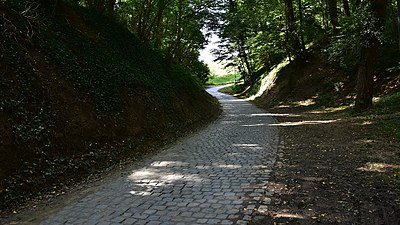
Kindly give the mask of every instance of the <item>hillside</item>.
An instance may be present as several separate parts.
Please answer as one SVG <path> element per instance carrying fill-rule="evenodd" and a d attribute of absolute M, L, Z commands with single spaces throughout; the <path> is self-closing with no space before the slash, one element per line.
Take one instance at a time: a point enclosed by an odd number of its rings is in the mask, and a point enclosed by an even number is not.
<path fill-rule="evenodd" d="M 152 50 L 126 29 L 108 18 L 93 13 L 83 8 L 74 8 L 57 1 L 40 5 L 34 5 L 22 13 L 17 4 L 12 6 L 0 3 L 0 179 L 0 210 L 10 209 L 17 204 L 42 195 L 52 193 L 56 195 L 65 187 L 101 172 L 122 160 L 134 159 L 146 154 L 153 148 L 170 142 L 183 133 L 215 118 L 219 111 L 219 106 L 215 100 L 205 92 L 197 80 L 178 65 L 166 62 L 160 52 Z"/>
<path fill-rule="evenodd" d="M 400 193 L 399 189 L 400 163 L 400 132 L 399 105 L 400 99 L 399 90 L 400 78 L 397 57 L 389 58 L 393 49 L 383 47 L 375 70 L 374 89 L 374 106 L 369 112 L 355 113 L 353 109 L 355 96 L 356 80 L 354 74 L 342 69 L 336 64 L 329 61 L 323 50 L 327 48 L 327 43 L 321 43 L 309 49 L 305 59 L 282 63 L 263 75 L 252 88 L 247 89 L 241 96 L 254 100 L 257 105 L 268 110 L 279 122 L 275 125 L 280 128 L 282 156 L 274 168 L 271 181 L 265 188 L 274 192 L 270 200 L 272 204 L 265 213 L 260 212 L 253 217 L 254 224 L 353 224 L 398 224 L 400 212 Z M 232 89 L 237 90 L 239 86 Z"/>

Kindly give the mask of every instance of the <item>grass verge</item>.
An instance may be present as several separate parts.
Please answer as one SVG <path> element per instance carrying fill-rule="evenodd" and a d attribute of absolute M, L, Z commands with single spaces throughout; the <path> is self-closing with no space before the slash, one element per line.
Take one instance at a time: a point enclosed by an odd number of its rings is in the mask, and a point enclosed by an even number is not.
<path fill-rule="evenodd" d="M 240 75 L 236 74 L 230 74 L 222 76 L 215 75 L 217 76 L 211 76 L 207 82 L 206 84 L 209 85 L 221 85 L 234 83 L 238 81 L 239 81 Z"/>

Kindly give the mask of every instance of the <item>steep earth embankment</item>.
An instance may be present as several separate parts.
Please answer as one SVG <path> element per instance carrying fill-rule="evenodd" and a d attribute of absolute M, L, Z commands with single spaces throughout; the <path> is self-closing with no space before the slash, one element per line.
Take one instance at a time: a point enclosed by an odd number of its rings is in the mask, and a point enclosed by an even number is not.
<path fill-rule="evenodd" d="M 153 147 L 171 141 L 186 131 L 215 118 L 220 110 L 217 101 L 207 94 L 194 78 L 183 69 L 172 63 L 166 63 L 161 54 L 152 50 L 141 42 L 131 33 L 112 20 L 92 13 L 82 8 L 73 8 L 56 1 L 42 5 L 33 5 L 24 12 L 16 6 L 0 4 L 0 182 L 0 211 L 10 209 L 17 203 L 45 193 L 57 193 L 62 188 L 109 167 L 124 158 L 136 158 L 146 153 Z"/>

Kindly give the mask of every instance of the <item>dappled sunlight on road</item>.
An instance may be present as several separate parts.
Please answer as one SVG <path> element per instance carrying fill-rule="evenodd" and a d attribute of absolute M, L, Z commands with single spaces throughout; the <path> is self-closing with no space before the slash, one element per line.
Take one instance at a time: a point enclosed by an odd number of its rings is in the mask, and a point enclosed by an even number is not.
<path fill-rule="evenodd" d="M 274 213 L 274 218 L 289 218 L 302 219 L 306 218 L 303 215 L 299 214 L 292 214 L 294 213 L 287 212 L 281 211 L 283 212 L 279 212 L 275 214 Z"/>
<path fill-rule="evenodd" d="M 232 144 L 232 146 L 237 147 L 260 147 L 260 145 L 258 144 L 248 144 L 242 143 L 244 144 Z"/>
<path fill-rule="evenodd" d="M 188 164 L 188 163 L 176 161 L 156 161 L 151 164 L 151 166 L 156 167 L 165 167 L 180 166 L 184 166 Z"/>
<path fill-rule="evenodd" d="M 207 90 L 219 99 L 225 109 L 222 115 L 217 121 L 198 133 L 183 139 L 166 149 L 150 157 L 140 164 L 135 166 L 116 181 L 111 182 L 92 195 L 88 196 L 55 217 L 48 220 L 44 224 L 56 224 L 60 221 L 84 224 L 88 221 L 80 215 L 88 215 L 110 224 L 123 222 L 129 224 L 246 224 L 251 221 L 251 215 L 262 205 L 265 194 L 270 192 L 265 189 L 273 166 L 276 161 L 277 149 L 279 142 L 278 129 L 274 127 L 251 127 L 251 124 L 263 123 L 268 124 L 273 124 L 277 121 L 267 113 L 244 100 L 238 99 L 217 92 L 218 86 Z"/>
<path fill-rule="evenodd" d="M 238 169 L 244 167 L 240 165 L 216 165 L 214 166 L 219 168 L 234 169 Z"/>
<path fill-rule="evenodd" d="M 150 168 L 145 168 L 134 172 L 128 176 L 127 180 L 131 185 L 132 191 L 128 192 L 133 195 L 144 196 L 157 196 L 165 190 L 165 187 L 173 185 L 178 182 L 191 182 L 195 183 L 205 181 L 195 174 L 191 174 L 181 173 L 177 172 L 174 166 L 181 165 L 188 165 L 181 162 L 168 162 L 159 162 L 155 164 Z M 165 166 L 160 166 L 160 164 L 163 165 Z M 167 167 L 172 169 L 165 168 Z"/>
<path fill-rule="evenodd" d="M 247 101 L 243 99 L 231 99 L 227 100 L 220 100 L 221 103 L 226 103 L 235 102 L 236 103 L 240 102 L 247 103 Z"/>
<path fill-rule="evenodd" d="M 244 125 L 241 126 L 245 127 L 255 127 L 268 126 L 272 124 L 259 123 L 259 124 Z"/>
<path fill-rule="evenodd" d="M 269 124 L 269 126 L 292 126 L 309 125 L 314 125 L 325 124 L 332 123 L 340 121 L 341 120 L 336 119 L 334 120 L 324 120 L 306 121 L 289 122 L 285 122 L 274 124 Z"/>
<path fill-rule="evenodd" d="M 265 117 L 263 116 L 268 117 L 272 116 L 275 117 L 299 117 L 302 115 L 294 114 L 285 114 L 281 113 L 283 114 L 273 113 L 264 113 L 260 114 L 251 114 L 248 116 L 253 117 Z"/>
<path fill-rule="evenodd" d="M 367 163 L 361 167 L 357 168 L 357 170 L 367 172 L 381 172 L 379 173 L 387 172 L 391 171 L 395 169 L 399 169 L 400 167 L 400 165 L 388 164 L 384 163 L 380 163 L 374 162 L 376 163 L 369 162 Z"/>

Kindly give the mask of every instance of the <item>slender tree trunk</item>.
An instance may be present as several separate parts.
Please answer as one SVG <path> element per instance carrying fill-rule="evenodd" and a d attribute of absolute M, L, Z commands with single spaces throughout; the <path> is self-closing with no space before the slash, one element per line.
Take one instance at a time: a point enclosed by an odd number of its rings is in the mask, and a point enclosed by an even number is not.
<path fill-rule="evenodd" d="M 328 8 L 330 17 L 330 21 L 332 26 L 332 30 L 334 35 L 337 34 L 338 30 L 337 29 L 339 25 L 338 20 L 337 4 L 337 0 L 328 0 Z"/>
<path fill-rule="evenodd" d="M 359 112 L 365 111 L 371 108 L 372 104 L 373 92 L 373 78 L 374 66 L 379 48 L 380 44 L 379 40 L 374 36 L 369 41 L 369 45 L 361 50 L 361 59 L 358 72 L 357 83 L 357 92 L 355 108 L 356 111 Z M 381 29 L 378 33 L 383 32 L 383 27 L 385 19 L 386 14 L 387 0 L 372 0 L 371 5 L 371 10 L 373 15 L 376 19 L 377 26 Z M 376 27 L 373 24 L 372 27 Z"/>
<path fill-rule="evenodd" d="M 344 11 L 346 15 L 346 16 L 350 16 L 351 15 L 350 10 L 349 4 L 348 0 L 341 0 L 343 1 L 343 5 Z"/>
<path fill-rule="evenodd" d="M 114 9 L 116 1 L 117 0 L 108 0 L 108 7 L 107 5 L 108 10 L 106 11 L 108 11 L 108 15 L 112 17 L 113 15 L 114 17 Z"/>
<path fill-rule="evenodd" d="M 325 29 L 327 29 L 329 25 L 328 19 L 327 18 L 328 16 L 326 14 L 326 10 L 323 10 L 322 14 L 323 24 Z M 321 3 L 322 6 L 323 4 L 323 9 L 326 9 L 327 5 L 326 7 L 326 2 L 323 0 L 319 3 Z"/>
<path fill-rule="evenodd" d="M 152 0 L 147 0 L 146 3 L 145 7 L 145 11 L 143 21 L 143 27 L 142 34 L 143 32 L 142 40 L 146 42 L 149 42 L 150 40 L 151 20 L 151 15 L 153 7 L 153 4 Z"/>
<path fill-rule="evenodd" d="M 293 5 L 293 1 L 291 0 L 286 0 L 286 16 L 287 24 L 289 35 L 289 41 L 293 50 L 294 55 L 298 55 L 301 51 L 301 45 L 298 36 L 297 36 L 294 12 Z"/>
<path fill-rule="evenodd" d="M 135 24 L 135 28 L 136 32 L 140 39 L 142 39 L 143 33 L 144 22 L 143 24 L 144 16 L 145 0 L 144 0 L 140 2 L 142 3 L 138 3 L 138 12 L 136 21 L 138 21 Z"/>
<path fill-rule="evenodd" d="M 302 0 L 298 0 L 299 10 L 299 17 L 300 27 L 299 31 L 300 37 L 301 49 L 302 51 L 305 50 L 304 38 L 303 31 L 303 13 L 302 4 Z"/>
<path fill-rule="evenodd" d="M 164 12 L 166 5 L 165 1 L 159 1 L 158 4 L 157 14 L 155 23 L 154 27 L 155 27 L 153 39 L 154 43 L 154 45 L 156 48 L 160 48 L 161 46 L 162 39 L 163 33 L 163 24 Z"/>
<path fill-rule="evenodd" d="M 248 54 L 247 56 L 246 50 L 243 49 L 242 52 L 243 59 L 247 69 L 249 77 L 250 84 L 252 87 L 253 83 L 253 72 L 252 67 L 248 59 Z"/>
<path fill-rule="evenodd" d="M 183 0 L 179 0 L 178 3 L 178 9 L 176 21 L 175 32 L 175 38 L 174 42 L 171 42 L 168 53 L 170 55 L 171 59 L 175 59 L 176 60 L 177 51 L 180 47 L 184 33 L 185 29 L 187 29 L 183 26 L 182 22 L 183 18 Z"/>
<path fill-rule="evenodd" d="M 398 13 L 397 17 L 398 27 L 398 35 L 399 47 L 399 51 L 400 49 L 400 0 L 397 0 L 397 7 Z"/>

